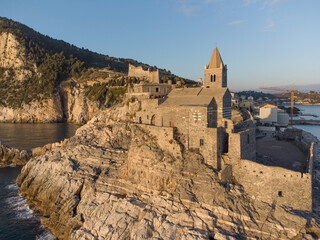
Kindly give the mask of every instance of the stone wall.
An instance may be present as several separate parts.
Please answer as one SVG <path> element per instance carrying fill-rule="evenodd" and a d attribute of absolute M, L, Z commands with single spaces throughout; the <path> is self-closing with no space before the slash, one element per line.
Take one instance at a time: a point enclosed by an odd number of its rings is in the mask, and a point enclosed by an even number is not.
<path fill-rule="evenodd" d="M 145 80 L 154 83 L 160 83 L 160 74 L 158 69 L 155 71 L 150 71 L 149 68 L 145 69 L 141 66 L 134 67 L 136 66 L 129 64 L 129 68 L 128 75 L 130 77 L 136 77 L 142 80 Z"/>
<path fill-rule="evenodd" d="M 229 151 L 228 156 L 232 159 L 233 163 L 233 164 L 237 164 L 237 161 L 240 157 L 240 159 L 244 159 L 255 160 L 256 156 L 256 146 L 255 129 L 249 129 L 236 133 L 231 133 L 229 137 Z"/>
<path fill-rule="evenodd" d="M 170 93 L 172 89 L 172 85 L 171 84 L 167 84 L 157 83 L 159 84 L 153 83 L 143 83 L 139 84 L 135 84 L 132 86 L 128 88 L 127 97 L 135 97 L 139 99 L 143 99 L 158 98 L 164 97 Z"/>
<path fill-rule="evenodd" d="M 199 151 L 204 157 L 206 164 L 210 165 L 216 169 L 220 169 L 221 165 L 220 157 L 221 155 L 223 140 L 223 133 L 220 128 L 218 133 L 218 128 L 208 128 L 207 112 L 207 108 L 198 106 L 190 107 L 184 107 L 182 106 L 178 108 L 173 107 L 163 108 L 157 108 L 158 101 L 155 99 L 151 101 L 149 100 L 141 101 L 141 108 L 142 110 L 136 113 L 137 121 L 135 122 L 144 124 L 158 126 L 154 129 L 168 128 L 172 129 L 176 128 L 179 135 L 179 139 L 186 149 L 189 149 Z"/>
<path fill-rule="evenodd" d="M 267 166 L 247 160 L 241 159 L 240 166 L 236 165 L 233 168 L 234 179 L 245 188 L 243 189 L 254 199 L 264 201 L 270 204 L 284 205 L 288 207 L 291 207 L 295 210 L 312 211 L 312 178 L 310 174 L 304 174 L 279 167 L 273 167 Z"/>
<path fill-rule="evenodd" d="M 149 125 L 139 124 L 138 126 L 152 136 L 156 137 L 157 142 L 161 148 L 161 149 L 166 150 L 173 154 L 175 158 L 176 157 L 182 157 L 181 152 L 181 147 L 174 139 L 174 128 L 168 127 L 161 127 Z"/>
<path fill-rule="evenodd" d="M 231 119 L 231 95 L 229 91 L 228 92 L 228 89 L 223 97 L 223 118 Z"/>

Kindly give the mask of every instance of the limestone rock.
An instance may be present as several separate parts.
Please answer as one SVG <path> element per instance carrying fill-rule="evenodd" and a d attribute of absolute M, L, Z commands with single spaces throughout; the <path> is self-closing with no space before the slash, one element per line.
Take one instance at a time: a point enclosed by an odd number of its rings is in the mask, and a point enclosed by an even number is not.
<path fill-rule="evenodd" d="M 27 162 L 32 156 L 31 152 L 30 151 L 14 149 L 1 144 L 1 141 L 0 144 L 0 166 L 9 166 L 7 165 L 21 166 L 25 165 Z"/>
<path fill-rule="evenodd" d="M 311 232 L 315 233 L 319 228 L 316 223 L 310 227 L 311 213 L 300 213 L 254 200 L 248 197 L 240 185 L 221 182 L 217 173 L 204 163 L 201 155 L 195 152 L 189 152 L 180 147 L 180 155 L 171 144 L 178 148 L 179 144 L 174 138 L 167 146 L 147 128 L 129 122 L 134 117 L 134 109 L 139 108 L 139 102 L 111 110 L 105 111 L 77 130 L 76 135 L 63 144 L 55 146 L 45 154 L 31 159 L 23 168 L 17 180 L 20 187 L 20 191 L 34 208 L 42 213 L 42 221 L 58 239 L 257 239 L 273 239 L 312 238 Z M 118 119 L 125 119 L 124 123 Z"/>

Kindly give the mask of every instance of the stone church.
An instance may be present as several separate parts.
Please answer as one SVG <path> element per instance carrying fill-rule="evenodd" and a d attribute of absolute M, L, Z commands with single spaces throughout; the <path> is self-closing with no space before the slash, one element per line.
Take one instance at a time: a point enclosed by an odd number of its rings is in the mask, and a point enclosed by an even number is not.
<path fill-rule="evenodd" d="M 223 62 L 217 47 L 214 50 L 208 65 L 205 66 L 205 78 L 202 86 L 193 88 L 174 88 L 169 92 L 164 99 L 142 99 L 142 104 L 141 111 L 137 112 L 137 123 L 152 125 L 159 127 L 167 127 L 175 129 L 180 140 L 187 149 L 193 149 L 199 151 L 203 156 L 206 163 L 216 169 L 219 170 L 223 168 L 222 158 L 234 159 L 239 157 L 249 159 L 255 158 L 255 139 L 254 130 L 250 129 L 246 129 L 240 132 L 235 132 L 231 118 L 231 95 L 227 85 L 227 67 Z"/>

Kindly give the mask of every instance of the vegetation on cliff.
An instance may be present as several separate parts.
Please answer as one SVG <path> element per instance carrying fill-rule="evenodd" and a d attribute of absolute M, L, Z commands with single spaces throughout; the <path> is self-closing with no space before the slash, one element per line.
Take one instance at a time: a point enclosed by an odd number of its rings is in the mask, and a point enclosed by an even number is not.
<path fill-rule="evenodd" d="M 108 83 L 104 83 L 100 84 L 97 83 L 92 86 L 87 87 L 85 91 L 85 96 L 89 98 L 91 101 L 95 101 L 105 106 L 110 106 L 116 103 L 118 103 L 122 101 L 122 97 L 125 93 L 126 92 L 126 88 L 122 87 L 114 88 L 108 88 Z"/>
<path fill-rule="evenodd" d="M 116 86 L 123 87 L 130 83 L 135 83 L 139 82 L 137 79 L 124 77 L 128 70 L 128 64 L 150 66 L 131 59 L 109 57 L 109 56 L 92 52 L 87 49 L 79 48 L 61 40 L 57 40 L 39 33 L 23 24 L 4 18 L 0 17 L 0 36 L 5 36 L 2 40 L 2 56 L 0 53 L 0 106 L 15 108 L 21 108 L 22 104 L 27 104 L 33 101 L 40 101 L 51 97 L 57 90 L 62 82 L 71 78 L 78 80 L 80 82 L 106 78 L 110 77 L 108 72 L 100 71 L 102 68 L 119 74 L 112 77 L 105 86 Z M 90 88 L 85 92 L 92 100 L 106 101 L 108 93 L 112 100 L 115 95 L 110 90 L 100 91 L 94 91 Z M 12 35 L 17 44 L 9 46 L 13 40 L 8 38 L 8 34 Z M 12 61 L 12 65 L 5 64 L 10 56 Z M 21 64 L 15 64 L 17 58 Z M 17 51 L 12 54 L 12 47 Z M 162 70 L 170 75 L 170 71 Z M 95 92 L 98 96 L 93 96 Z"/>

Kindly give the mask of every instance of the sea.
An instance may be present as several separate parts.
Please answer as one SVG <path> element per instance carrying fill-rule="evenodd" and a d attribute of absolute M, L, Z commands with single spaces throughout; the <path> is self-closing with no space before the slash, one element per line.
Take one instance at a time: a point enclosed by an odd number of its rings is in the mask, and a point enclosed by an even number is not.
<path fill-rule="evenodd" d="M 310 120 L 320 120 L 320 105 L 296 105 L 294 106 L 300 109 L 302 114 L 305 115 L 310 115 L 308 116 L 300 116 L 300 118 L 302 118 Z M 295 128 L 298 128 L 311 133 L 314 135 L 320 140 L 320 126 L 318 125 L 294 125 Z M 312 115 L 317 115 L 315 116 L 310 116 Z"/>
<path fill-rule="evenodd" d="M 41 224 L 40 219 L 28 206 L 25 199 L 18 193 L 19 188 L 16 183 L 16 179 L 21 170 L 21 167 L 14 167 L 0 167 L 0 240 L 53 240 L 54 238 L 50 231 Z M 70 137 L 74 135 L 76 130 L 79 126 L 75 124 L 61 123 L 39 124 L 22 124 L 0 123 L 0 139 L 2 143 L 8 146 L 26 150 L 62 140 Z"/>

